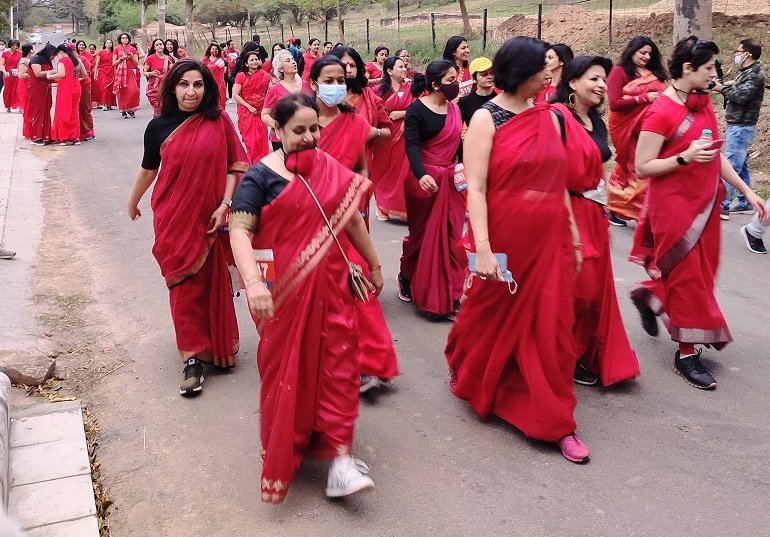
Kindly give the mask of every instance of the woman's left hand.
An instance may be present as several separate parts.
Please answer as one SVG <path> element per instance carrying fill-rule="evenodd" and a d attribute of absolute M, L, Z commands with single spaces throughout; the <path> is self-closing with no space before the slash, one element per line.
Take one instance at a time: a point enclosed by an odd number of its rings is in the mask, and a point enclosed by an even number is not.
<path fill-rule="evenodd" d="M 759 219 L 762 224 L 766 223 L 768 219 L 768 212 L 766 204 L 754 191 L 750 191 L 749 193 L 745 195 L 748 202 L 754 207 L 758 214 Z"/>
<path fill-rule="evenodd" d="M 384 279 L 381 268 L 377 268 L 376 270 L 370 271 L 369 280 L 371 284 L 375 287 L 374 296 L 377 297 L 381 292 L 384 286 Z"/>
<path fill-rule="evenodd" d="M 207 230 L 208 234 L 216 232 L 217 229 L 223 226 L 225 221 L 225 217 L 227 213 L 228 208 L 226 204 L 221 204 L 212 214 L 210 218 L 209 224 L 209 228 Z"/>

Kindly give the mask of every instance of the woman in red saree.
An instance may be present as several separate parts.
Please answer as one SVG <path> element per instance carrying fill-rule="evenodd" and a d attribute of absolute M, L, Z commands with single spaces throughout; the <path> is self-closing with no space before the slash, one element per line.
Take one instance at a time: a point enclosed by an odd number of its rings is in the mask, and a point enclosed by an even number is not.
<path fill-rule="evenodd" d="M 225 74 L 227 65 L 225 60 L 222 56 L 222 52 L 220 46 L 215 43 L 211 43 L 206 50 L 202 62 L 211 72 L 220 88 L 220 108 L 225 109 L 227 97 L 226 89 Z"/>
<path fill-rule="evenodd" d="M 262 68 L 272 76 L 270 77 L 278 78 L 274 73 L 274 61 L 275 57 L 280 50 L 284 50 L 287 48 L 281 43 L 275 43 L 272 47 L 271 52 L 271 56 L 264 61 Z"/>
<path fill-rule="evenodd" d="M 546 55 L 546 63 L 549 73 L 549 79 L 548 83 L 539 94 L 535 97 L 534 102 L 539 103 L 549 102 L 550 97 L 556 93 L 556 90 L 560 83 L 565 66 L 573 59 L 574 55 L 572 49 L 566 44 L 559 43 L 551 45 Z"/>
<path fill-rule="evenodd" d="M 57 68 L 47 73 L 48 79 L 57 83 L 56 102 L 53 121 L 52 138 L 62 145 L 73 144 L 80 145 L 80 124 L 79 113 L 81 89 L 78 76 L 75 72 L 75 68 L 80 65 L 79 59 L 69 47 L 63 44 L 56 48 L 58 61 Z"/>
<path fill-rule="evenodd" d="M 364 176 L 368 175 L 365 146 L 370 130 L 370 125 L 351 106 L 343 104 L 347 92 L 344 66 L 336 57 L 329 55 L 316 62 L 310 74 L 311 89 L 316 92 L 316 103 L 319 109 L 319 122 L 321 133 L 318 147 L 333 157 L 345 167 Z M 356 306 L 358 320 L 356 326 L 359 341 L 358 360 L 361 376 L 360 393 L 385 385 L 398 374 L 398 364 L 391 336 L 379 301 L 375 299 L 365 303 L 357 301 Z M 347 254 L 354 263 L 364 262 L 356 250 L 349 248 Z"/>
<path fill-rule="evenodd" d="M 235 260 L 245 284 L 249 306 L 260 334 L 257 361 L 262 382 L 260 397 L 260 422 L 263 463 L 261 481 L 263 502 L 282 503 L 296 471 L 306 456 L 332 460 L 326 491 L 328 497 L 339 497 L 375 487 L 365 465 L 351 456 L 353 432 L 358 411 L 358 373 L 354 299 L 348 287 L 348 270 L 337 240 L 358 250 L 370 268 L 369 278 L 377 296 L 383 285 L 380 263 L 358 208 L 370 182 L 341 165 L 323 151 L 315 150 L 320 131 L 315 100 L 306 94 L 291 94 L 277 103 L 275 112 L 283 148 L 268 155 L 244 176 L 233 201 L 231 241 Z M 272 260 L 264 272 L 256 265 L 254 248 L 270 252 Z"/>
<path fill-rule="evenodd" d="M 450 370 L 450 388 L 456 396 L 469 402 L 483 420 L 495 414 L 534 439 L 558 443 L 565 458 L 578 464 L 589 460 L 589 449 L 575 434 L 573 375 L 576 360 L 572 331 L 574 319 L 573 296 L 576 265 L 580 266 L 579 234 L 571 216 L 570 199 L 566 192 L 567 155 L 560 139 L 558 119 L 547 107 L 533 105 L 532 100 L 542 89 L 548 77 L 544 62 L 547 44 L 531 37 L 516 37 L 506 41 L 494 57 L 493 68 L 496 86 L 503 91 L 474 115 L 466 136 L 476 142 L 464 146 L 464 163 L 467 180 L 472 246 L 477 256 L 475 270 L 461 310 L 449 334 L 445 353 Z M 509 274 L 504 274 L 494 254 L 506 254 Z M 503 282 L 511 277 L 518 283 L 518 292 Z"/>
<path fill-rule="evenodd" d="M 99 89 L 96 80 L 97 67 L 96 69 L 98 55 L 95 43 L 88 44 L 88 54 L 90 55 L 92 68 L 90 73 L 91 81 L 91 90 L 92 108 L 98 108 L 102 96 L 98 93 Z"/>
<path fill-rule="evenodd" d="M 43 145 L 51 141 L 52 121 L 51 114 L 52 100 L 51 81 L 46 76 L 52 69 L 52 61 L 57 51 L 53 45 L 48 44 L 30 59 L 30 76 L 27 81 L 27 106 L 25 113 L 29 120 L 29 137 L 34 145 Z"/>
<path fill-rule="evenodd" d="M 302 75 L 302 81 L 309 84 L 310 74 L 313 64 L 321 57 L 320 50 L 320 40 L 316 38 L 311 38 L 309 42 L 309 48 L 303 53 L 304 63 L 304 69 Z"/>
<path fill-rule="evenodd" d="M 30 139 L 31 135 L 31 116 L 28 101 L 28 81 L 33 74 L 30 67 L 30 61 L 32 57 L 33 46 L 29 43 L 21 46 L 22 54 L 22 58 L 19 63 L 18 70 L 20 82 L 19 87 L 19 99 L 21 104 L 23 116 L 23 127 L 22 131 L 24 139 Z"/>
<path fill-rule="evenodd" d="M 158 91 L 163 79 L 173 64 L 172 58 L 166 53 L 164 40 L 156 39 L 153 42 L 151 52 L 145 60 L 143 70 L 145 76 L 148 77 L 146 89 L 146 96 L 153 109 L 153 117 L 160 115 L 160 104 L 158 100 Z"/>
<path fill-rule="evenodd" d="M 113 88 L 115 73 L 115 66 L 113 63 L 113 57 L 114 53 L 112 40 L 108 39 L 104 43 L 103 48 L 97 55 L 96 61 L 94 69 L 95 73 L 95 80 L 97 87 L 96 95 L 98 99 L 97 104 L 101 106 L 103 110 L 107 111 L 116 106 L 116 96 Z"/>
<path fill-rule="evenodd" d="M 454 174 L 462 128 L 459 109 L 453 101 L 459 89 L 454 66 L 446 60 L 436 60 L 427 66 L 425 75 L 417 74 L 411 85 L 412 96 L 417 97 L 427 92 L 408 107 L 405 119 L 405 146 L 412 173 L 405 180 L 405 198 L 408 217 L 408 235 L 404 238 L 399 277 L 399 297 L 405 302 L 413 302 L 418 309 L 430 315 L 453 319 L 459 307 L 467 258 L 460 244 L 465 215 L 465 195 L 455 188 Z"/>
<path fill-rule="evenodd" d="M 289 50 L 281 49 L 275 55 L 273 59 L 273 74 L 277 81 L 269 89 L 266 95 L 260 118 L 270 129 L 268 138 L 273 148 L 277 149 L 281 147 L 281 142 L 278 137 L 276 124 L 273 111 L 278 101 L 291 94 L 296 94 L 302 92 L 308 93 L 311 91 L 307 85 L 303 83 L 301 78 L 297 71 L 297 64 Z"/>
<path fill-rule="evenodd" d="M 22 53 L 20 49 L 20 42 L 14 38 L 8 41 L 8 48 L 0 56 L 0 76 L 4 77 L 3 102 L 8 112 L 22 109 L 22 104 L 19 94 L 19 90 L 20 80 L 18 76 L 18 67 L 19 63 L 22 58 Z"/>
<path fill-rule="evenodd" d="M 610 251 L 609 225 L 605 215 L 604 164 L 613 156 L 608 141 L 607 128 L 598 109 L 603 101 L 608 73 L 612 67 L 611 60 L 598 56 L 579 56 L 571 61 L 565 69 L 561 83 L 553 97 L 554 107 L 565 120 L 565 146 L 569 155 L 567 181 L 573 213 L 582 245 L 583 264 L 575 285 L 575 323 L 573 331 L 578 360 L 575 368 L 574 381 L 584 385 L 595 385 L 600 381 L 605 386 L 639 376 L 639 366 L 636 356 L 629 343 L 617 301 Z"/>
<path fill-rule="evenodd" d="M 471 76 L 469 66 L 470 48 L 466 37 L 454 35 L 450 37 L 447 41 L 442 57 L 445 61 L 449 61 L 455 68 L 457 72 L 457 79 L 460 89 L 458 98 L 465 96 L 471 93 L 473 87 L 474 81 Z"/>
<path fill-rule="evenodd" d="M 608 81 L 609 119 L 609 131 L 616 153 L 615 158 L 616 164 L 607 183 L 608 205 L 611 212 L 611 224 L 625 226 L 625 220 L 638 220 L 646 195 L 648 180 L 637 176 L 634 166 L 636 146 L 643 118 L 650 106 L 666 87 L 667 76 L 662 64 L 661 55 L 655 43 L 647 36 L 637 36 L 631 40 L 621 56 L 620 60 L 610 73 Z"/>
<path fill-rule="evenodd" d="M 113 92 L 116 96 L 118 109 L 122 112 L 122 118 L 135 118 L 135 112 L 140 108 L 140 99 L 139 88 L 136 78 L 136 71 L 139 60 L 139 52 L 130 43 L 130 36 L 126 33 L 119 35 L 119 44 L 113 54 L 112 63 L 115 67 L 114 73 Z"/>
<path fill-rule="evenodd" d="M 404 62 L 404 80 L 410 83 L 417 71 L 417 70 L 410 66 L 411 59 L 410 55 L 407 49 L 398 49 L 394 55 L 396 57 L 400 59 Z"/>
<path fill-rule="evenodd" d="M 385 221 L 392 216 L 405 220 L 407 216 L 404 189 L 405 182 L 411 173 L 405 149 L 404 132 L 404 120 L 408 106 L 414 101 L 409 83 L 405 81 L 406 73 L 406 63 L 398 57 L 387 58 L 384 65 L 386 75 L 381 82 L 379 96 L 384 100 L 383 106 L 392 123 L 390 138 L 382 143 L 373 145 L 372 166 L 370 173 L 374 188 L 378 220 Z"/>
<path fill-rule="evenodd" d="M 137 204 L 154 181 L 152 200 L 154 236 L 153 254 L 169 289 L 171 313 L 177 344 L 184 368 L 180 394 L 186 396 L 200 393 L 204 379 L 202 361 L 221 367 L 234 367 L 239 338 L 228 266 L 231 255 L 227 232 L 223 231 L 238 175 L 246 170 L 245 153 L 229 116 L 219 109 L 218 85 L 208 70 L 198 60 L 186 59 L 175 63 L 160 88 L 161 115 L 148 123 L 144 139 L 144 157 L 128 202 L 129 216 L 134 220 L 142 216 Z"/>
<path fill-rule="evenodd" d="M 680 346 L 674 357 L 674 370 L 692 386 L 702 389 L 716 388 L 716 380 L 700 359 L 701 350 L 694 347 L 699 344 L 720 350 L 733 339 L 714 295 L 715 280 L 719 262 L 720 240 L 720 203 L 724 196 L 722 179 L 744 194 L 764 222 L 768 216 L 764 203 L 740 178 L 717 148 L 712 148 L 711 134 L 719 131 L 710 96 L 705 91 L 716 76 L 715 60 L 719 50 L 714 42 L 697 40 L 694 36 L 681 41 L 676 45 L 669 65 L 672 82 L 650 108 L 642 122 L 636 153 L 635 166 L 639 175 L 650 178 L 645 206 L 635 232 L 631 260 L 643 265 L 652 279 L 642 282 L 632 290 L 631 297 L 640 313 L 644 330 L 653 337 L 658 334 L 657 316 L 661 316 L 672 338 Z"/>
<path fill-rule="evenodd" d="M 86 43 L 82 40 L 77 42 L 78 58 L 80 61 L 80 67 L 76 69 L 80 85 L 81 91 L 79 105 L 80 139 L 88 141 L 95 139 L 92 112 L 92 85 L 91 74 L 93 70 L 93 57 L 88 53 Z"/>
<path fill-rule="evenodd" d="M 258 51 L 252 51 L 247 53 L 243 59 L 243 70 L 235 76 L 233 88 L 233 97 L 237 103 L 238 127 L 243 141 L 246 147 L 250 165 L 253 165 L 269 153 L 267 125 L 260 119 L 267 92 L 271 82 L 271 76 L 261 69 L 261 63 Z"/>
<path fill-rule="evenodd" d="M 368 81 L 368 84 L 374 86 L 379 86 L 382 79 L 385 73 L 384 62 L 390 56 L 388 47 L 383 46 L 379 46 L 375 48 L 373 61 L 369 62 L 365 65 L 365 75 Z"/>

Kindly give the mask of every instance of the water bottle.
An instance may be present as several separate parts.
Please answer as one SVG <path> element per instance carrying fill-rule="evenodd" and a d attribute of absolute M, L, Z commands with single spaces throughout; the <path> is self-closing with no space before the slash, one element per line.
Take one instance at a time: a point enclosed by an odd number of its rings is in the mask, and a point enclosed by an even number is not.
<path fill-rule="evenodd" d="M 710 129 L 703 129 L 700 138 L 700 140 L 710 141 L 713 139 L 712 132 Z"/>

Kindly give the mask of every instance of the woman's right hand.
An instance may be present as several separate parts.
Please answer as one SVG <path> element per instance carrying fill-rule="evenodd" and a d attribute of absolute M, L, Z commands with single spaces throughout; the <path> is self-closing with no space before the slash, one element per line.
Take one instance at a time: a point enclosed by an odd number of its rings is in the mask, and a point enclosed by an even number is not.
<path fill-rule="evenodd" d="M 258 110 L 253 106 L 249 106 L 248 110 L 252 115 L 256 115 L 258 114 Z"/>
<path fill-rule="evenodd" d="M 272 295 L 266 285 L 260 280 L 249 282 L 246 286 L 246 294 L 250 311 L 255 316 L 261 319 L 268 319 L 272 317 L 274 313 L 274 307 Z"/>
<path fill-rule="evenodd" d="M 683 152 L 682 155 L 688 163 L 691 162 L 706 163 L 712 161 L 719 152 L 719 149 L 708 149 L 712 145 L 710 140 L 695 139 L 691 143 L 688 149 Z"/>
<path fill-rule="evenodd" d="M 496 257 L 494 255 L 488 248 L 480 250 L 477 250 L 476 255 L 475 274 L 483 279 L 502 281 L 502 272 Z"/>
<path fill-rule="evenodd" d="M 660 92 L 648 92 L 647 95 L 649 102 L 653 102 L 660 96 Z"/>
<path fill-rule="evenodd" d="M 434 178 L 428 174 L 422 176 L 419 180 L 419 184 L 422 190 L 429 192 L 438 192 L 438 186 Z"/>
<path fill-rule="evenodd" d="M 131 201 L 129 201 L 128 204 L 128 213 L 131 219 L 132 220 L 136 220 L 140 218 L 141 216 L 141 212 L 139 208 L 138 209 L 138 204 Z"/>

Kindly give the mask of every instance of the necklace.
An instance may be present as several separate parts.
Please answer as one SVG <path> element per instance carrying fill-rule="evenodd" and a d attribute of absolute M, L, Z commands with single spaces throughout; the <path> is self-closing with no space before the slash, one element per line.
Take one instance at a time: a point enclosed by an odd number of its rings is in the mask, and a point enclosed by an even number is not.
<path fill-rule="evenodd" d="M 683 91 L 678 88 L 672 83 L 671 82 L 671 87 L 675 90 L 675 94 L 680 103 L 684 105 L 686 104 L 686 99 L 690 92 Z M 685 96 L 684 100 L 680 95 L 680 93 L 684 95 Z"/>

